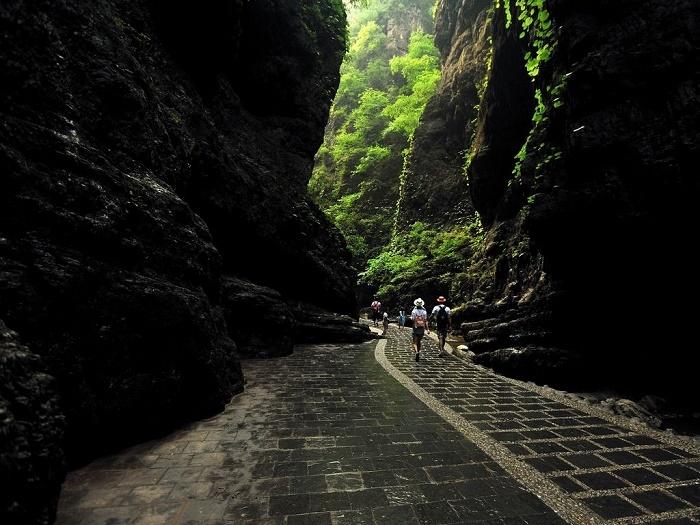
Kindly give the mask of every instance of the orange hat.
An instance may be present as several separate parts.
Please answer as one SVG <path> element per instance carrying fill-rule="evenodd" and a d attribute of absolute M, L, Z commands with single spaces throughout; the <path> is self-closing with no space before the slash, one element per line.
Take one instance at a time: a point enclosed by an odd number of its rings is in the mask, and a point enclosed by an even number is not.
<path fill-rule="evenodd" d="M 440 296 L 437 298 L 437 302 L 440 303 L 444 303 L 446 302 L 446 298 L 444 296 Z"/>

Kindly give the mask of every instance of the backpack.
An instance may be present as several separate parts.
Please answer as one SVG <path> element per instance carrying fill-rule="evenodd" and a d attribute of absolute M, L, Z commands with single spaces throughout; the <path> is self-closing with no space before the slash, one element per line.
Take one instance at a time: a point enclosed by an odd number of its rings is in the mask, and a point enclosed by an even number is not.
<path fill-rule="evenodd" d="M 446 306 L 439 306 L 436 315 L 436 325 L 438 329 L 445 329 L 448 325 L 449 315 L 446 310 Z"/>

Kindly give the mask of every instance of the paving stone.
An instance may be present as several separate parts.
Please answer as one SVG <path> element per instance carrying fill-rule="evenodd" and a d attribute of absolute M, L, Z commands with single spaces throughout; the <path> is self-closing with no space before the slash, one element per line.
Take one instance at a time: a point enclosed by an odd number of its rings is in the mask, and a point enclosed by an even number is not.
<path fill-rule="evenodd" d="M 594 490 L 605 490 L 621 488 L 629 486 L 629 484 L 622 480 L 606 472 L 599 472 L 594 473 L 575 475 L 574 478 Z"/>
<path fill-rule="evenodd" d="M 433 525 L 453 523 L 457 522 L 459 517 L 452 506 L 446 502 L 436 502 L 430 503 L 418 504 L 414 506 L 415 512 L 418 517 L 421 524 L 424 525 Z"/>
<path fill-rule="evenodd" d="M 568 493 L 574 493 L 586 491 L 586 487 L 585 487 L 571 478 L 566 476 L 552 478 L 552 481 L 558 485 L 563 490 Z"/>
<path fill-rule="evenodd" d="M 666 512 L 689 507 L 688 504 L 661 491 L 655 490 L 653 491 L 630 493 L 627 497 L 654 513 Z"/>
<path fill-rule="evenodd" d="M 327 492 L 329 493 L 309 494 L 309 510 L 312 512 L 347 510 L 351 508 L 347 492 Z"/>
<path fill-rule="evenodd" d="M 646 458 L 651 461 L 657 462 L 674 460 L 680 458 L 680 456 L 669 451 L 662 449 L 656 448 L 650 449 L 636 450 L 635 453 Z"/>
<path fill-rule="evenodd" d="M 631 469 L 615 470 L 615 474 L 625 479 L 638 486 L 658 483 L 662 483 L 667 480 L 650 470 L 645 468 L 635 468 Z"/>
<path fill-rule="evenodd" d="M 700 484 L 696 484 L 692 485 L 684 486 L 669 489 L 670 492 L 688 502 L 694 506 L 700 507 Z"/>
<path fill-rule="evenodd" d="M 676 481 L 700 480 L 700 473 L 685 466 L 676 464 L 672 464 L 670 465 L 664 465 L 652 466 L 653 470 Z"/>
<path fill-rule="evenodd" d="M 310 506 L 310 498 L 308 494 L 298 494 L 296 495 L 281 495 L 271 496 L 269 502 L 269 511 L 270 515 L 284 515 L 308 513 Z"/>
<path fill-rule="evenodd" d="M 628 465 L 635 464 L 644 463 L 646 460 L 632 452 L 626 451 L 613 451 L 609 452 L 603 452 L 598 455 L 605 458 L 614 463 L 620 465 Z"/>
<path fill-rule="evenodd" d="M 396 505 L 411 504 L 430 501 L 421 488 L 423 486 L 413 485 L 409 486 L 390 487 L 384 489 L 384 493 L 389 505 Z"/>
<path fill-rule="evenodd" d="M 361 473 L 363 481 L 365 487 L 369 488 L 393 486 L 398 484 L 393 471 L 387 471 L 379 471 L 363 472 Z"/>
<path fill-rule="evenodd" d="M 375 522 L 379 524 L 418 524 L 419 522 L 412 505 L 401 505 L 397 506 L 374 508 L 372 512 Z"/>
<path fill-rule="evenodd" d="M 287 518 L 287 525 L 332 525 L 331 517 L 331 513 L 315 513 L 311 514 L 293 515 Z"/>
<path fill-rule="evenodd" d="M 568 449 L 568 450 L 576 452 L 581 451 L 587 451 L 600 450 L 601 448 L 600 446 L 588 440 L 574 440 L 562 442 L 562 445 Z"/>
<path fill-rule="evenodd" d="M 607 438 L 598 438 L 591 440 L 594 442 L 604 447 L 609 449 L 622 448 L 629 447 L 633 445 L 632 443 L 619 438 L 613 437 Z"/>
<path fill-rule="evenodd" d="M 571 465 L 556 457 L 546 457 L 542 458 L 527 458 L 525 461 L 541 472 L 546 473 L 561 471 L 573 470 L 576 468 Z"/>
<path fill-rule="evenodd" d="M 361 509 L 381 507 L 389 505 L 385 491 L 390 489 L 371 488 L 373 489 L 365 489 L 357 491 L 349 492 L 348 496 L 350 503 L 351 509 Z"/>
<path fill-rule="evenodd" d="M 601 496 L 582 500 L 602 517 L 608 519 L 612 519 L 643 515 L 642 511 L 633 505 L 618 496 Z"/>
<path fill-rule="evenodd" d="M 270 362 L 252 361 L 243 362 L 248 383 L 246 392 L 234 398 L 224 412 L 168 436 L 99 461 L 67 476 L 59 510 L 57 525 L 101 523 L 169 523 L 180 510 L 188 524 L 288 525 L 298 523 L 366 524 L 419 523 L 480 523 L 484 525 L 560 525 L 564 522 L 534 494 L 550 490 L 560 498 L 580 497 L 582 492 L 613 489 L 618 496 L 586 497 L 583 502 L 607 519 L 659 513 L 668 509 L 700 507 L 697 480 L 700 476 L 700 463 L 695 455 L 638 432 L 633 432 L 459 360 L 437 358 L 429 351 L 418 365 L 411 359 L 407 334 L 390 329 L 385 354 L 403 373 L 428 393 L 478 427 L 472 429 L 508 460 L 508 471 L 387 374 L 374 358 L 374 345 L 300 347 L 293 355 Z M 534 471 L 529 464 L 563 490 L 541 486 L 525 487 L 507 472 Z M 426 341 L 426 348 L 435 350 L 433 341 Z"/>
<path fill-rule="evenodd" d="M 327 486 L 330 491 L 348 491 L 359 490 L 364 487 L 362 479 L 362 475 L 358 472 L 353 472 L 351 473 L 331 474 L 325 476 Z"/>
<path fill-rule="evenodd" d="M 599 457 L 595 455 L 591 454 L 578 454 L 574 455 L 566 455 L 566 461 L 570 463 L 579 468 L 586 469 L 590 469 L 600 467 L 609 466 L 610 463 Z"/>
<path fill-rule="evenodd" d="M 326 480 L 324 475 L 316 475 L 312 476 L 289 477 L 289 490 L 290 494 L 307 493 L 314 493 L 325 492 L 327 488 Z"/>

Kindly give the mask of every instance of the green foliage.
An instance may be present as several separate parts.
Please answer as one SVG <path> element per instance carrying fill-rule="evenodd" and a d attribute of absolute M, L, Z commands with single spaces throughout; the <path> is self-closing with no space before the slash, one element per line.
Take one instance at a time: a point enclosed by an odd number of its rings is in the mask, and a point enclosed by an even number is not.
<path fill-rule="evenodd" d="M 360 283 L 370 287 L 389 303 L 406 302 L 410 296 L 420 294 L 422 283 L 438 274 L 443 274 L 446 278 L 442 286 L 449 286 L 449 277 L 464 270 L 470 257 L 483 243 L 484 233 L 479 221 L 475 220 L 473 224 L 456 226 L 443 230 L 433 229 L 423 222 L 415 222 L 409 230 L 395 235 L 390 244 L 368 263 L 366 271 L 360 274 Z"/>
<path fill-rule="evenodd" d="M 533 145 L 538 132 L 549 120 L 549 112 L 553 109 L 560 109 L 563 105 L 562 96 L 566 87 L 566 76 L 561 77 L 554 85 L 549 85 L 540 78 L 544 67 L 549 63 L 555 51 L 557 42 L 552 19 L 546 7 L 546 0 L 497 0 L 496 7 L 505 9 L 507 29 L 513 24 L 513 7 L 516 10 L 519 27 L 519 37 L 527 46 L 525 57 L 525 66 L 528 74 L 538 86 L 535 91 L 536 104 L 532 119 L 533 125 L 525 142 L 516 156 L 511 183 L 521 179 L 523 162 L 535 148 L 542 160 L 537 166 L 537 172 L 551 162 L 560 158 L 562 153 L 545 144 Z"/>
<path fill-rule="evenodd" d="M 327 0 L 323 2 L 302 3 L 303 24 L 311 40 L 315 40 L 318 46 L 327 49 L 331 49 L 341 56 L 346 50 L 349 36 L 345 6 L 343 0 Z"/>
<path fill-rule="evenodd" d="M 401 75 L 405 80 L 399 94 L 392 104 L 386 106 L 383 113 L 392 120 L 384 133 L 399 133 L 409 140 L 418 126 L 420 118 L 428 101 L 435 92 L 440 79 L 439 58 L 438 53 L 431 36 L 421 32 L 415 32 L 411 36 L 408 53 L 402 56 L 397 56 L 391 59 L 390 64 L 392 73 Z"/>
<path fill-rule="evenodd" d="M 393 214 L 399 191 L 399 180 L 403 155 L 418 124 L 426 103 L 435 92 L 440 76 L 439 54 L 430 35 L 420 31 L 411 33 L 405 54 L 396 54 L 397 42 L 391 42 L 386 29 L 390 16 L 400 16 L 406 11 L 423 13 L 424 19 L 429 20 L 434 0 L 370 0 L 362 6 L 349 6 L 349 49 L 341 69 L 341 80 L 331 112 L 323 146 L 319 150 L 309 188 L 312 195 L 329 217 L 344 233 L 358 266 L 363 267 L 368 259 L 375 256 L 391 237 Z"/>

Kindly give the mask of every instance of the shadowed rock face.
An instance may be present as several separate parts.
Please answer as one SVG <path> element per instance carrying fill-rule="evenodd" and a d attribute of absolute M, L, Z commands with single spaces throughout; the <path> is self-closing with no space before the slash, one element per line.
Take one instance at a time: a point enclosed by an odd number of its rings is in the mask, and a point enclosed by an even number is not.
<path fill-rule="evenodd" d="M 3 489 L 0 493 L 0 520 L 5 523 L 48 525 L 53 522 L 59 494 L 59 486 L 63 479 L 63 453 L 61 446 L 64 424 L 52 378 L 44 373 L 44 367 L 40 358 L 17 340 L 17 334 L 8 329 L 0 319 L 0 465 L 2 469 Z"/>
<path fill-rule="evenodd" d="M 355 314 L 354 277 L 342 239 L 306 195 L 306 185 L 338 79 L 338 71 L 344 48 L 345 16 L 340 2 L 208 1 L 187 6 L 158 1 L 107 0 L 96 3 L 51 0 L 9 1 L 0 6 L 0 34 L 6 36 L 0 54 L 3 76 L 0 101 L 0 315 L 39 356 L 57 380 L 67 419 L 67 448 L 73 461 L 167 428 L 180 421 L 218 411 L 244 385 L 235 346 L 226 328 L 221 273 L 275 288 L 283 296 L 347 314 Z M 245 345 L 250 334 L 238 334 Z"/>
<path fill-rule="evenodd" d="M 694 204 L 700 196 L 700 182 L 696 176 L 700 153 L 700 113 L 698 109 L 700 58 L 699 7 L 697 2 L 652 0 L 579 2 L 554 0 L 546 4 L 558 30 L 556 54 L 532 86 L 498 74 L 500 70 L 510 70 L 519 28 L 505 29 L 503 15 L 494 18 L 494 60 L 491 78 L 484 98 L 503 102 L 505 92 L 513 99 L 531 100 L 533 86 L 543 90 L 566 79 L 560 108 L 550 108 L 545 121 L 534 129 L 519 180 L 513 180 L 502 152 L 513 152 L 515 130 L 526 136 L 530 125 L 515 112 L 496 111 L 498 107 L 483 103 L 477 133 L 478 153 L 468 175 L 474 204 L 490 230 L 484 257 L 476 262 L 490 278 L 481 290 L 483 301 L 468 315 L 467 339 L 484 352 L 517 346 L 528 350 L 517 358 L 522 371 L 525 357 L 537 355 L 537 347 L 544 349 L 541 356 L 532 358 L 544 368 L 553 347 L 584 355 L 589 363 L 596 363 L 594 379 L 613 384 L 685 395 L 693 383 L 683 350 L 692 337 L 693 315 L 682 299 L 698 295 L 687 245 L 700 227 Z M 553 380 L 572 377 L 552 367 Z M 481 359 L 493 365 L 500 358 L 496 353 Z M 512 328 L 504 338 L 503 322 Z M 573 370 L 582 380 L 586 374 Z"/>
<path fill-rule="evenodd" d="M 473 218 L 474 212 L 464 171 L 464 159 L 474 134 L 479 101 L 478 85 L 484 82 L 491 29 L 490 0 L 452 0 L 440 2 L 436 17 L 435 40 L 441 53 L 442 77 L 437 93 L 428 103 L 421 118 L 421 122 L 415 133 L 407 164 L 405 183 L 400 197 L 397 217 L 400 229 L 409 226 L 416 221 L 423 221 L 436 226 L 466 222 Z"/>

